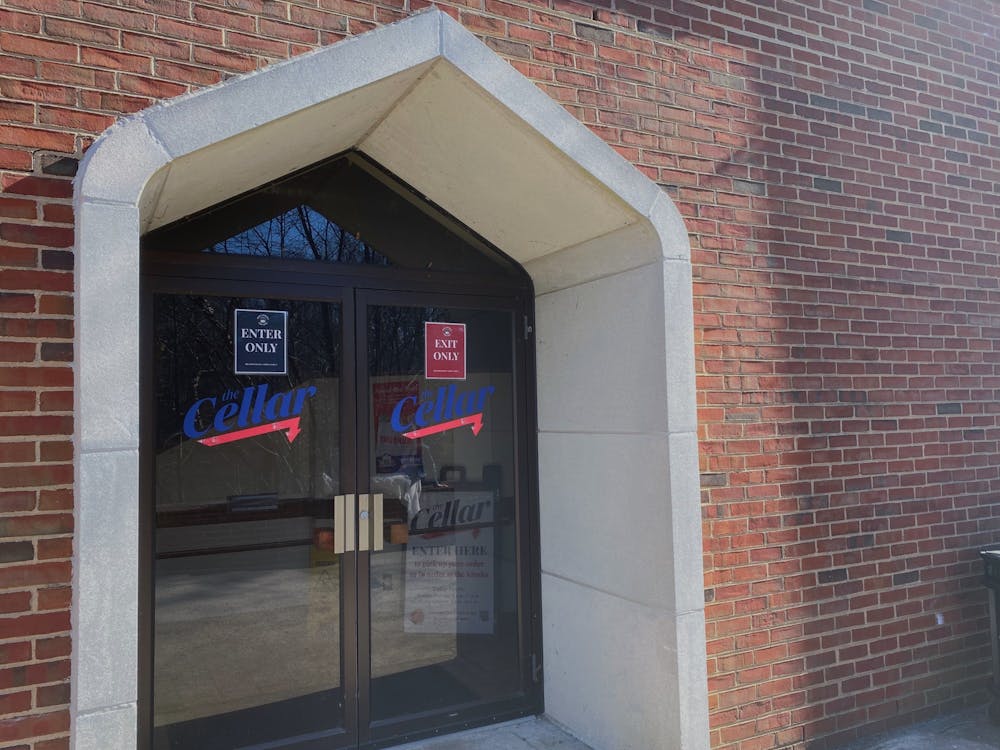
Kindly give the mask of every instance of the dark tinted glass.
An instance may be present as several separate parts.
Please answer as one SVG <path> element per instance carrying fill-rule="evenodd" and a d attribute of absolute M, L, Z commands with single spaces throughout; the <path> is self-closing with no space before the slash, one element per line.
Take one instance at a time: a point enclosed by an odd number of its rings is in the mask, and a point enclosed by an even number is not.
<path fill-rule="evenodd" d="M 508 258 L 441 211 L 420 199 L 407 187 L 362 156 L 351 153 L 321 163 L 144 236 L 144 249 L 299 259 L 353 265 L 371 265 L 446 272 L 500 274 L 521 280 L 523 272 Z"/>
<path fill-rule="evenodd" d="M 389 260 L 375 251 L 372 247 L 307 205 L 301 205 L 205 248 L 205 252 L 220 254 L 287 258 L 349 264 L 380 265 L 391 265 Z"/>
<path fill-rule="evenodd" d="M 512 315 L 509 311 L 379 305 L 369 307 L 367 320 L 369 399 L 373 431 L 368 470 L 374 491 L 384 497 L 383 550 L 372 554 L 370 578 L 371 606 L 371 716 L 376 721 L 450 708 L 456 711 L 479 702 L 513 697 L 520 689 L 518 654 L 514 365 Z M 451 330 L 464 324 L 465 378 L 429 379 L 426 364 L 425 327 L 426 321 L 446 323 Z"/>
<path fill-rule="evenodd" d="M 157 294 L 154 298 L 154 360 L 156 391 L 154 554 L 154 747 L 226 750 L 308 733 L 332 731 L 343 725 L 342 591 L 345 585 L 341 559 L 332 553 L 333 498 L 340 488 L 340 441 L 341 307 L 336 303 Z M 253 309 L 258 320 L 275 310 L 287 312 L 288 375 L 234 375 L 235 309 Z"/>

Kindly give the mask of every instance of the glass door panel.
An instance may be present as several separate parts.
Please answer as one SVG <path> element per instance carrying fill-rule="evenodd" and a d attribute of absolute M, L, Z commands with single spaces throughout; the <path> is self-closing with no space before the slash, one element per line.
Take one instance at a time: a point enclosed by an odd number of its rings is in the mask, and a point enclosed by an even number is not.
<path fill-rule="evenodd" d="M 154 748 L 227 749 L 310 735 L 336 735 L 353 723 L 354 640 L 345 608 L 353 609 L 354 559 L 335 552 L 335 497 L 343 491 L 345 458 L 341 455 L 343 312 L 341 303 L 168 294 L 154 294 L 154 565 L 153 702 Z M 265 328 L 275 312 L 287 313 L 287 374 L 234 374 L 255 364 L 236 366 L 234 347 L 235 310 L 252 310 Z"/>
<path fill-rule="evenodd" d="M 367 454 L 374 527 L 367 580 L 370 618 L 370 721 L 375 725 L 398 719 L 445 712 L 446 723 L 461 722 L 465 711 L 480 704 L 514 697 L 520 690 L 516 513 L 514 318 L 510 310 L 368 304 L 367 309 L 367 415 L 371 437 Z"/>
<path fill-rule="evenodd" d="M 188 749 L 382 747 L 411 737 L 538 710 L 530 663 L 530 626 L 522 610 L 530 595 L 525 569 L 524 461 L 517 442 L 524 406 L 519 405 L 514 305 L 498 300 L 495 308 L 468 297 L 348 289 L 325 301 L 182 293 L 166 282 L 152 294 L 151 470 L 154 495 L 152 522 L 152 747 L 158 750 Z M 287 316 L 285 373 L 245 373 L 262 363 L 236 355 L 237 310 L 250 311 L 249 323 L 271 331 L 271 316 Z M 240 284 L 241 294 L 267 289 L 276 296 L 289 286 Z M 267 342 L 277 334 L 243 334 L 243 342 Z"/>

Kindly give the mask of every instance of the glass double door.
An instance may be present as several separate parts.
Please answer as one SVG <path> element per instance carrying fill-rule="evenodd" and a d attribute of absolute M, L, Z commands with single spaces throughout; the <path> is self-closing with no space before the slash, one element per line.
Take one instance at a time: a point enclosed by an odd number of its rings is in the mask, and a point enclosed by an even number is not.
<path fill-rule="evenodd" d="M 375 747 L 537 710 L 528 605 L 524 458 L 521 356 L 515 331 L 522 314 L 513 300 L 410 293 L 269 284 L 213 285 L 210 293 L 190 284 L 160 281 L 149 297 L 152 412 L 146 428 L 152 498 L 150 553 L 150 734 L 153 748 Z"/>

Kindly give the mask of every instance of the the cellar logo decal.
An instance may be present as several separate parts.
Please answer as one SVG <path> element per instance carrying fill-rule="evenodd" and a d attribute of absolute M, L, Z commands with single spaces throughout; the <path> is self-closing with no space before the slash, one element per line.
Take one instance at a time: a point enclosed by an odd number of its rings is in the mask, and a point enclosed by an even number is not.
<path fill-rule="evenodd" d="M 313 385 L 270 394 L 267 383 L 246 388 L 242 391 L 228 390 L 219 396 L 202 398 L 193 403 L 186 413 L 183 422 L 183 431 L 186 436 L 206 446 L 215 446 L 278 431 L 284 432 L 288 442 L 292 443 L 300 433 L 300 416 L 307 401 L 318 392 Z"/>
<path fill-rule="evenodd" d="M 425 391 L 421 396 L 407 395 L 396 403 L 391 416 L 391 425 L 394 431 L 409 439 L 416 439 L 470 425 L 474 435 L 478 435 L 483 428 L 484 409 L 489 398 L 495 391 L 494 386 L 485 386 L 460 392 L 454 383 L 434 390 Z"/>

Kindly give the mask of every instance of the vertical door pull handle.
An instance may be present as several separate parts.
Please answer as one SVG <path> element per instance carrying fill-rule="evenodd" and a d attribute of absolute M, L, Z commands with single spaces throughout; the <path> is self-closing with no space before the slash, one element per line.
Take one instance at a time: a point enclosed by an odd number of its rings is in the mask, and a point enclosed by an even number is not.
<path fill-rule="evenodd" d="M 383 493 L 377 493 L 373 495 L 373 531 L 374 535 L 372 547 L 374 551 L 382 551 L 384 547 L 383 512 Z"/>
<path fill-rule="evenodd" d="M 346 499 L 344 495 L 336 495 L 334 499 L 334 554 L 343 554 L 345 551 L 345 501 Z"/>
<path fill-rule="evenodd" d="M 358 547 L 359 551 L 367 551 L 370 547 L 369 494 L 360 494 L 358 500 L 358 521 L 359 525 L 358 532 Z"/>

